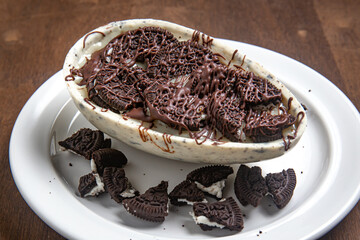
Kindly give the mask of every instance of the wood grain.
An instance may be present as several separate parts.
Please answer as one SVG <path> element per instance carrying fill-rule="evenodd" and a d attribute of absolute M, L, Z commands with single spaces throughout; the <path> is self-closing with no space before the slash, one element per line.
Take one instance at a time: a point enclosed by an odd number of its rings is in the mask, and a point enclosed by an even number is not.
<path fill-rule="evenodd" d="M 17 116 L 27 100 L 41 84 L 61 68 L 66 54 L 75 41 L 87 32 L 111 21 L 135 18 L 151 18 L 167 20 L 199 30 L 212 36 L 244 42 L 264 47 L 291 57 L 309 66 L 325 76 L 346 94 L 359 111 L 360 105 L 360 82 L 358 78 L 360 74 L 360 2 L 356 0 L 315 0 L 289 1 L 285 0 L 221 1 L 189 0 L 168 1 L 154 0 L 122 1 L 98 0 L 82 0 L 78 1 L 64 0 L 47 1 L 43 0 L 30 1 L 22 0 L 2 0 L 0 4 L 0 95 L 2 99 L 0 103 L 0 159 L 2 167 L 0 171 L 1 190 L 0 199 L 0 239 L 64 239 L 60 235 L 47 226 L 28 206 L 22 198 L 11 176 L 8 158 L 8 149 L 11 132 Z M 359 239 L 360 231 L 360 203 L 332 230 L 320 239 L 324 240 Z"/>

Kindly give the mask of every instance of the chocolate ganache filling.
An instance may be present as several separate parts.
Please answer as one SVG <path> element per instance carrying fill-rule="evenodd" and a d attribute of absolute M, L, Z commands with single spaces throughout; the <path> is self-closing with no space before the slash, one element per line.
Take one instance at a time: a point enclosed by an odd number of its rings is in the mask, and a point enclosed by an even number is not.
<path fill-rule="evenodd" d="M 222 56 L 211 51 L 212 39 L 203 37 L 201 45 L 199 32 L 195 31 L 192 38 L 187 41 L 180 41 L 169 31 L 156 27 L 145 27 L 123 33 L 110 41 L 105 48 L 93 53 L 91 57 L 81 69 L 72 69 L 65 80 L 69 81 L 74 80 L 76 76 L 83 78 L 79 85 L 86 85 L 88 96 L 87 100 L 105 109 L 124 114 L 129 117 L 148 122 L 159 120 L 180 131 L 187 130 L 192 138 L 199 140 L 200 138 L 220 141 L 223 136 L 234 142 L 266 142 L 284 138 L 283 130 L 293 125 L 299 116 L 295 117 L 288 113 L 291 103 L 291 98 L 286 109 L 282 104 L 282 95 L 281 90 L 277 88 L 267 80 L 245 70 L 240 66 L 231 67 L 227 64 L 220 63 Z"/>

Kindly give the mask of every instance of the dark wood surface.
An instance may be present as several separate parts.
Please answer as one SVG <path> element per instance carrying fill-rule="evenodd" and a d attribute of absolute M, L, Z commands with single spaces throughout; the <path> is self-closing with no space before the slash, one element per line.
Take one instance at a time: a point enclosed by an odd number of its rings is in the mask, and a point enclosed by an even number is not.
<path fill-rule="evenodd" d="M 43 0 L 28 1 L 24 0 L 1 0 L 0 5 L 0 93 L 2 100 L 0 104 L 0 163 L 2 167 L 0 171 L 0 239 L 62 239 L 62 237 L 46 225 L 28 206 L 22 198 L 12 178 L 8 157 L 9 140 L 14 123 L 22 107 L 35 90 L 51 76 L 61 69 L 66 53 L 79 37 L 97 27 L 112 21 L 136 18 L 153 18 L 166 20 L 197 29 L 212 36 L 244 42 L 267 48 L 291 57 L 311 67 L 326 77 L 346 94 L 359 111 L 360 105 L 360 0 L 303 0 L 299 1 L 277 0 L 229 1 L 200 1 L 196 0 L 176 1 L 143 0 L 131 1 L 81 0 L 80 1 L 62 0 L 47 1 Z M 320 239 L 324 240 L 360 239 L 360 203 L 333 229 Z M 354 161 L 359 160 L 359 156 L 354 156 Z"/>

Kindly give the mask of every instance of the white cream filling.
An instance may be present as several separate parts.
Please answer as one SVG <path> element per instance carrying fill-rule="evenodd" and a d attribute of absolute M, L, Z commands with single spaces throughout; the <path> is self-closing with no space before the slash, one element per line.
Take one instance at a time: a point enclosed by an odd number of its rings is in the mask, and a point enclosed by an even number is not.
<path fill-rule="evenodd" d="M 134 188 L 130 187 L 129 187 L 121 193 L 120 196 L 124 198 L 131 198 L 135 196 L 135 194 L 136 190 Z"/>
<path fill-rule="evenodd" d="M 94 159 L 91 159 L 90 162 L 91 171 L 94 173 L 97 173 L 97 167 L 95 162 Z"/>
<path fill-rule="evenodd" d="M 227 226 L 220 224 L 219 223 L 210 221 L 207 217 L 203 216 L 194 216 L 196 215 L 192 212 L 188 213 L 191 215 L 196 223 L 197 224 L 202 224 L 213 227 L 224 228 Z"/>
<path fill-rule="evenodd" d="M 96 180 L 96 182 L 97 186 L 93 188 L 90 192 L 84 195 L 84 197 L 93 196 L 95 196 L 103 192 L 105 192 L 104 185 L 104 184 L 101 180 L 99 175 L 96 173 L 93 174 Z"/>
<path fill-rule="evenodd" d="M 212 195 L 216 196 L 218 198 L 222 198 L 222 190 L 225 186 L 225 179 L 217 182 L 208 187 L 203 186 L 202 184 L 196 181 L 195 182 L 195 183 L 199 189 Z"/>
<path fill-rule="evenodd" d="M 186 199 L 185 199 L 180 198 L 176 200 L 179 202 L 184 202 L 188 204 L 188 205 L 192 205 L 197 202 L 193 202 L 189 201 Z M 206 203 L 209 202 L 205 199 L 204 199 L 200 202 L 202 203 Z"/>

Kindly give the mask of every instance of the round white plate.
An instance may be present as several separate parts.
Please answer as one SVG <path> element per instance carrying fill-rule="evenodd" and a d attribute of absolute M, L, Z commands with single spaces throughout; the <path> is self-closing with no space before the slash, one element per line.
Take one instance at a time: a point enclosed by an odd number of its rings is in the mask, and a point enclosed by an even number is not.
<path fill-rule="evenodd" d="M 265 198 L 257 208 L 240 206 L 244 215 L 244 229 L 239 233 L 219 229 L 203 232 L 193 221 L 189 214 L 191 207 L 171 207 L 169 215 L 162 224 L 147 222 L 136 218 L 127 213 L 122 206 L 111 200 L 107 193 L 96 198 L 81 199 L 77 191 L 78 181 L 81 176 L 90 172 L 90 165 L 88 160 L 70 153 L 60 151 L 57 142 L 64 139 L 83 127 L 93 127 L 77 110 L 71 101 L 60 71 L 42 85 L 27 102 L 17 119 L 11 136 L 9 153 L 12 173 L 17 186 L 28 205 L 51 227 L 66 238 L 73 239 L 212 239 L 220 237 L 224 239 L 315 239 L 331 229 L 350 211 L 360 198 L 360 150 L 360 120 L 359 113 L 345 95 L 328 80 L 307 66 L 280 54 L 258 47 L 242 43 L 224 40 L 247 55 L 262 64 L 271 72 L 280 78 L 283 82 L 307 108 L 308 122 L 307 130 L 296 147 L 279 158 L 248 165 L 257 165 L 263 169 L 263 175 L 289 168 L 295 168 L 298 182 L 292 200 L 284 209 L 278 210 L 269 198 Z M 186 177 L 187 173 L 203 165 L 187 163 L 160 158 L 137 150 L 113 139 L 113 147 L 123 151 L 130 161 L 125 167 L 126 175 L 135 187 L 142 192 L 166 179 L 169 183 L 169 192 Z M 228 178 L 224 196 L 233 196 L 234 174 Z M 237 171 L 238 165 L 233 165 L 234 171 Z"/>

